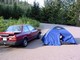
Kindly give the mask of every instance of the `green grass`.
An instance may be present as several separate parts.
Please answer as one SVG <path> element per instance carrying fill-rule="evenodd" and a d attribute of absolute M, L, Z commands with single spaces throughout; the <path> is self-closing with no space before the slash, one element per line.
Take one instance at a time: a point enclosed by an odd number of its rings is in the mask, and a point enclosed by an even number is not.
<path fill-rule="evenodd" d="M 22 17 L 17 20 L 15 19 L 9 18 L 11 19 L 4 20 L 3 17 L 0 17 L 0 32 L 4 31 L 9 27 L 7 26 L 16 25 L 25 24 L 29 24 L 35 27 L 39 27 L 40 22 L 36 21 L 36 20 L 25 17 Z"/>

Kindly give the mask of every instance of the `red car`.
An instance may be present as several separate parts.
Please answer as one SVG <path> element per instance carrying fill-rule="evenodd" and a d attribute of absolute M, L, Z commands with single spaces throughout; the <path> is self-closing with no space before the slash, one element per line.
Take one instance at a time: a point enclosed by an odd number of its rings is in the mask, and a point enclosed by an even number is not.
<path fill-rule="evenodd" d="M 41 30 L 40 29 L 36 29 L 30 25 L 12 25 L 14 26 L 9 26 L 7 30 L 4 32 L 0 32 L 0 44 L 3 45 L 1 44 L 8 45 L 21 45 L 25 47 L 27 46 L 28 42 L 29 41 L 36 38 L 39 39 L 40 38 Z"/>

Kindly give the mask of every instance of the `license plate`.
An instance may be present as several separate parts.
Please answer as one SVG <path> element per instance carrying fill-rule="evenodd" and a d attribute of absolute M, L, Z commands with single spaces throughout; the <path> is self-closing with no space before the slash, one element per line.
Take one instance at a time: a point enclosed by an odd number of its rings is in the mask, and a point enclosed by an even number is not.
<path fill-rule="evenodd" d="M 3 37 L 3 41 L 7 41 L 7 37 Z"/>

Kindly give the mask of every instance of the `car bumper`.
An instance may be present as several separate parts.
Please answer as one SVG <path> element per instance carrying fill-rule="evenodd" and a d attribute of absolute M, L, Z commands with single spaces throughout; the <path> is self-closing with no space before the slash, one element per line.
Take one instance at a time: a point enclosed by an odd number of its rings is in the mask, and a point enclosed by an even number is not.
<path fill-rule="evenodd" d="M 16 41 L 0 41 L 0 45 L 16 45 Z"/>
<path fill-rule="evenodd" d="M 12 41 L 5 41 L 1 40 L 0 43 L 0 45 L 21 45 L 23 41 L 24 40 L 20 40 Z"/>

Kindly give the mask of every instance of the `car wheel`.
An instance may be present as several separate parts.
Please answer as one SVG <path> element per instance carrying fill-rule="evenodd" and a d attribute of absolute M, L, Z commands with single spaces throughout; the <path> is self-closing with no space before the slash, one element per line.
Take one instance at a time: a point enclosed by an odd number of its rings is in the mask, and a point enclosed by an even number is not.
<path fill-rule="evenodd" d="M 37 39 L 40 39 L 41 36 L 40 32 L 37 36 Z"/>
<path fill-rule="evenodd" d="M 28 45 L 27 39 L 23 39 L 23 43 L 22 46 L 25 47 Z"/>

